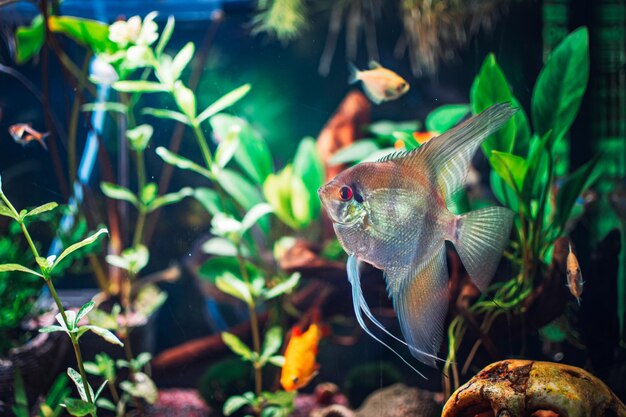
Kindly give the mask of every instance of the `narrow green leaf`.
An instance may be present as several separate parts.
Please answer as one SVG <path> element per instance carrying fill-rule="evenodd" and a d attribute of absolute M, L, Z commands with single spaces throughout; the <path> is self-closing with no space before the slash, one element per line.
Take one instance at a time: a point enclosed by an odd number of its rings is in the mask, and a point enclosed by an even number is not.
<path fill-rule="evenodd" d="M 78 312 L 74 321 L 74 326 L 77 327 L 80 320 L 84 317 L 93 309 L 95 305 L 95 301 L 89 301 L 88 303 L 84 304 Z"/>
<path fill-rule="evenodd" d="M 233 396 L 228 398 L 224 404 L 222 412 L 225 416 L 229 416 L 244 406 L 250 404 L 246 398 L 242 396 Z"/>
<path fill-rule="evenodd" d="M 81 110 L 85 112 L 106 111 L 116 112 L 125 115 L 127 112 L 127 106 L 121 103 L 113 102 L 98 102 L 94 103 L 88 103 L 81 106 Z"/>
<path fill-rule="evenodd" d="M 118 345 L 123 347 L 123 343 L 110 331 L 106 329 L 93 325 L 86 325 L 81 327 L 81 329 L 86 329 L 94 333 L 99 336 L 107 342 L 113 344 Z"/>
<path fill-rule="evenodd" d="M 144 93 L 155 92 L 161 92 L 168 91 L 167 86 L 156 82 L 140 80 L 124 80 L 113 83 L 112 87 L 117 91 L 124 92 L 140 92 Z"/>
<path fill-rule="evenodd" d="M 28 61 L 39 52 L 44 42 L 45 32 L 42 15 L 40 14 L 34 18 L 29 26 L 22 26 L 18 27 L 15 34 L 16 50 L 16 62 L 21 65 Z"/>
<path fill-rule="evenodd" d="M 244 233 L 258 222 L 260 218 L 264 216 L 273 212 L 272 206 L 266 203 L 258 203 L 248 211 L 242 220 L 241 225 L 241 229 L 240 233 L 243 235 Z"/>
<path fill-rule="evenodd" d="M 169 16 L 166 24 L 162 31 L 157 44 L 155 48 L 155 54 L 158 58 L 162 54 L 164 50 L 172 36 L 175 24 L 175 20 L 174 16 Z"/>
<path fill-rule="evenodd" d="M 570 34 L 553 50 L 540 73 L 534 88 L 531 101 L 532 119 L 536 133 L 542 136 L 551 129 L 552 137 L 548 146 L 549 151 L 554 142 L 567 133 L 577 114 L 586 88 L 589 76 L 589 70 L 588 33 L 586 27 L 581 27 Z"/>
<path fill-rule="evenodd" d="M 140 205 L 139 201 L 134 193 L 128 189 L 122 186 L 108 182 L 104 181 L 100 183 L 100 187 L 103 193 L 108 197 L 113 199 L 126 201 L 132 203 L 135 207 L 139 207 Z"/>
<path fill-rule="evenodd" d="M 272 174 L 267 177 L 263 185 L 263 194 L 274 210 L 274 214 L 283 222 L 293 229 L 299 229 L 300 225 L 294 218 L 291 206 L 291 189 L 292 169 L 291 165 L 287 165 L 284 169 L 277 174 Z"/>
<path fill-rule="evenodd" d="M 96 407 L 95 405 L 84 400 L 75 399 L 71 398 L 65 398 L 63 404 L 67 410 L 70 415 L 77 417 L 81 417 L 89 415 L 95 415 L 96 411 Z"/>
<path fill-rule="evenodd" d="M 82 378 L 79 372 L 68 366 L 67 373 L 70 378 L 74 383 L 78 391 L 80 396 L 83 401 L 88 401 Z M 91 396 L 93 399 L 93 392 L 90 392 Z M 91 388 L 88 384 L 88 387 L 91 391 Z"/>
<path fill-rule="evenodd" d="M 115 412 L 117 409 L 116 405 L 110 400 L 106 398 L 102 397 L 97 399 L 96 404 L 99 408 L 110 411 Z"/>
<path fill-rule="evenodd" d="M 291 275 L 290 277 L 269 289 L 264 293 L 264 299 L 268 300 L 286 293 L 290 293 L 298 284 L 300 282 L 301 274 L 296 272 Z"/>
<path fill-rule="evenodd" d="M 37 207 L 29 211 L 24 217 L 33 216 L 35 216 L 41 213 L 49 211 L 55 209 L 59 205 L 55 202 L 51 202 Z"/>
<path fill-rule="evenodd" d="M 247 360 L 251 360 L 253 356 L 253 353 L 248 346 L 247 346 L 235 335 L 231 333 L 227 332 L 222 332 L 221 334 L 223 342 L 235 353 L 243 358 Z"/>
<path fill-rule="evenodd" d="M 216 287 L 221 291 L 238 299 L 243 301 L 247 304 L 251 306 L 253 302 L 251 293 L 249 287 L 242 281 L 235 276 L 229 273 L 225 273 L 216 278 L 215 283 Z"/>
<path fill-rule="evenodd" d="M 179 80 L 180 77 L 184 69 L 192 59 L 195 52 L 195 47 L 193 42 L 188 42 L 176 55 L 173 60 L 171 69 L 172 77 L 173 81 Z"/>
<path fill-rule="evenodd" d="M 99 397 L 102 391 L 107 384 L 108 382 L 108 380 L 104 380 L 101 384 L 97 391 L 96 391 L 95 395 L 94 400 L 97 400 Z"/>
<path fill-rule="evenodd" d="M 179 112 L 165 109 L 149 108 L 150 107 L 142 109 L 142 113 L 163 119 L 170 119 L 190 126 L 191 124 L 188 117 L 183 114 Z"/>
<path fill-rule="evenodd" d="M 262 201 L 262 198 L 258 190 L 243 177 L 235 171 L 226 168 L 221 170 L 220 170 L 217 176 L 217 180 L 226 193 L 230 196 L 245 210 L 250 210 L 255 205 Z"/>
<path fill-rule="evenodd" d="M 471 89 L 470 95 L 473 113 L 478 114 L 494 104 L 505 102 L 511 102 L 513 99 L 513 95 L 506 79 L 493 54 L 489 54 L 484 61 L 480 71 L 475 79 Z M 515 131 L 515 125 L 511 120 L 503 125 L 500 129 L 483 142 L 482 149 L 487 157 L 491 156 L 491 151 L 495 150 L 503 152 L 510 152 L 514 149 Z"/>
<path fill-rule="evenodd" d="M 38 276 L 43 278 L 43 275 L 33 270 L 18 264 L 0 264 L 0 272 L 10 272 L 14 271 L 23 272 Z"/>
<path fill-rule="evenodd" d="M 219 194 L 215 190 L 203 187 L 195 189 L 193 195 L 204 208 L 213 216 L 222 211 L 221 203 Z"/>
<path fill-rule="evenodd" d="M 61 326 L 55 325 L 51 325 L 49 326 L 42 327 L 37 330 L 41 333 L 50 333 L 62 331 L 63 332 L 66 330 Z"/>
<path fill-rule="evenodd" d="M 6 206 L 0 203 L 0 215 L 12 218 L 17 221 L 18 220 L 18 216 L 10 209 Z"/>
<path fill-rule="evenodd" d="M 357 162 L 361 161 L 369 156 L 373 153 L 377 152 L 380 148 L 374 140 L 362 139 L 346 147 L 339 150 L 333 154 L 328 163 L 331 166 Z"/>
<path fill-rule="evenodd" d="M 50 269 L 51 271 L 66 257 L 75 251 L 81 248 L 91 244 L 95 242 L 102 234 L 108 234 L 108 230 L 106 228 L 102 228 L 95 233 L 79 242 L 72 245 L 65 249 L 59 256 L 54 263 Z"/>
<path fill-rule="evenodd" d="M 249 92 L 251 88 L 251 84 L 245 84 L 231 91 L 220 98 L 207 107 L 197 118 L 198 123 L 202 123 L 203 121 L 216 114 L 222 111 L 231 106 L 240 100 Z"/>
<path fill-rule="evenodd" d="M 202 246 L 202 251 L 207 254 L 218 256 L 234 257 L 238 254 L 237 247 L 229 240 L 224 238 L 218 237 L 214 237 L 205 242 Z"/>
<path fill-rule="evenodd" d="M 313 207 L 310 204 L 312 197 L 309 191 L 300 177 L 294 175 L 291 178 L 290 197 L 291 205 L 291 211 L 293 215 L 293 219 L 297 222 L 299 229 L 308 226 L 314 217 Z"/>
<path fill-rule="evenodd" d="M 209 179 L 213 179 L 213 175 L 211 172 L 192 161 L 186 158 L 176 154 L 163 147 L 158 147 L 156 150 L 157 155 L 161 157 L 165 162 L 175 166 L 178 168 L 193 171 Z"/>
<path fill-rule="evenodd" d="M 234 134 L 229 135 L 220 142 L 217 148 L 215 155 L 215 163 L 221 168 L 225 167 L 234 155 L 239 145 L 239 140 L 238 135 Z"/>
<path fill-rule="evenodd" d="M 285 360 L 284 356 L 280 355 L 276 355 L 268 358 L 268 362 L 278 367 L 283 367 L 285 363 Z"/>
<path fill-rule="evenodd" d="M 196 116 L 196 100 L 195 95 L 192 90 L 187 87 L 180 81 L 176 81 L 174 85 L 173 94 L 176 102 L 179 108 L 190 120 L 194 120 Z"/>
<path fill-rule="evenodd" d="M 449 104 L 447 105 L 443 105 L 430 112 L 426 118 L 425 125 L 427 131 L 439 134 L 443 133 L 455 126 L 472 110 L 469 104 Z"/>
<path fill-rule="evenodd" d="M 278 326 L 273 326 L 266 332 L 263 344 L 261 351 L 261 360 L 265 361 L 271 356 L 275 354 L 280 348 L 282 344 L 283 336 L 282 329 Z"/>
<path fill-rule="evenodd" d="M 169 193 L 164 195 L 156 198 L 150 205 L 148 209 L 150 212 L 155 210 L 161 207 L 177 203 L 187 197 L 194 195 L 194 190 L 190 187 L 185 187 L 178 191 L 179 192 Z"/>

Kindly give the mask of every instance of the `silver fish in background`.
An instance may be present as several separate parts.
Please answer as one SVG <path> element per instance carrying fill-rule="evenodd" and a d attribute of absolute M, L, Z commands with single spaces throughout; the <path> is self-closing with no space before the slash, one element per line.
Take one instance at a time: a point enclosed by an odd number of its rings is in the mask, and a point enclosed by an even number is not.
<path fill-rule="evenodd" d="M 513 116 L 517 110 L 505 103 L 494 106 L 414 150 L 395 153 L 376 162 L 359 164 L 341 173 L 317 191 L 331 219 L 339 241 L 348 255 L 348 277 L 352 285 L 354 307 L 357 319 L 366 332 L 383 344 L 366 326 L 362 316 L 362 312 L 378 327 L 390 335 L 372 314 L 363 296 L 358 273 L 358 260 L 364 261 L 384 271 L 389 295 L 392 299 L 406 344 L 413 356 L 423 363 L 434 366 L 443 336 L 448 304 L 448 277 L 444 242 L 448 240 L 454 244 L 464 265 L 470 276 L 481 291 L 486 289 L 495 271 L 508 240 L 514 212 L 502 207 L 489 207 L 461 215 L 452 214 L 447 207 L 456 191 L 462 188 L 468 171 L 471 159 L 480 144 Z"/>
<path fill-rule="evenodd" d="M 358 70 L 353 64 L 349 64 L 350 75 L 348 81 L 350 84 L 362 81 L 364 90 L 366 94 L 374 103 L 379 104 L 385 101 L 395 100 L 408 91 L 410 87 L 407 81 L 394 72 L 383 67 L 375 61 L 371 61 L 369 65 L 370 70 Z"/>

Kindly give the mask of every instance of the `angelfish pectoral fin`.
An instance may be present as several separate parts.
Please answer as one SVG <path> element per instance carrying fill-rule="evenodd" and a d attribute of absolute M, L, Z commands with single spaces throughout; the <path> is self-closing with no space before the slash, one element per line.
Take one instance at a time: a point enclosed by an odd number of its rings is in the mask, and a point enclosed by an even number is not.
<path fill-rule="evenodd" d="M 399 353 L 372 333 L 365 323 L 362 314 L 363 313 L 379 328 L 384 332 L 401 343 L 407 344 L 389 332 L 373 315 L 370 310 L 362 293 L 358 268 L 358 260 L 355 255 L 350 255 L 347 262 L 347 275 L 352 288 L 352 292 L 353 304 L 357 321 L 362 328 L 367 334 L 397 355 L 404 363 L 422 377 L 427 378 L 413 366 Z"/>
<path fill-rule="evenodd" d="M 448 277 L 445 253 L 445 247 L 443 243 L 435 252 L 432 257 L 419 265 L 403 268 L 391 268 L 386 271 L 389 287 L 389 291 L 394 303 L 394 309 L 399 320 L 403 334 L 407 342 L 411 354 L 420 361 L 435 368 L 437 360 L 442 360 L 436 356 L 443 337 L 443 328 L 448 306 L 447 287 Z"/>

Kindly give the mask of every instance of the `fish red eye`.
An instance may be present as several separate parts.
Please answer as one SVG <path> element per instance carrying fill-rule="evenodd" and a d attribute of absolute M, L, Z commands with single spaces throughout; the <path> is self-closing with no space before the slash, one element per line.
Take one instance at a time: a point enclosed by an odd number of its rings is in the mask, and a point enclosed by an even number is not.
<path fill-rule="evenodd" d="M 343 201 L 347 201 L 351 199 L 353 195 L 353 193 L 352 189 L 348 186 L 342 186 L 339 191 L 339 195 L 340 197 Z"/>

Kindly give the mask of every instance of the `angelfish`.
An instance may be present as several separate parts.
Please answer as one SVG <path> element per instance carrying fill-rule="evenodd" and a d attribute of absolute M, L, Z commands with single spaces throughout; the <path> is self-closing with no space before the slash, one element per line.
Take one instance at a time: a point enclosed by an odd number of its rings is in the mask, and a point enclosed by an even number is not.
<path fill-rule="evenodd" d="M 516 110 L 506 103 L 493 106 L 440 136 L 433 138 L 419 148 L 395 153 L 374 162 L 359 164 L 343 172 L 318 190 L 321 200 L 331 219 L 340 244 L 349 255 L 347 268 L 357 320 L 367 333 L 402 357 L 373 334 L 365 324 L 362 313 L 386 333 L 407 345 L 411 354 L 421 362 L 434 366 L 443 335 L 443 328 L 448 306 L 448 276 L 445 252 L 445 240 L 452 242 L 471 278 L 482 292 L 486 289 L 495 271 L 508 240 L 514 212 L 502 207 L 490 207 L 459 215 L 452 214 L 447 207 L 456 192 L 462 188 L 469 168 L 471 158 L 482 142 L 511 118 Z M 405 342 L 390 334 L 373 316 L 363 296 L 358 271 L 358 260 L 364 261 L 384 271 L 388 293 L 392 300 Z"/>
<path fill-rule="evenodd" d="M 579 306 L 580 306 L 582 292 L 584 283 L 579 263 L 575 255 L 572 250 L 570 242 L 569 247 L 569 252 L 566 261 L 566 269 L 567 283 L 566 285 L 569 289 L 571 294 L 575 297 L 577 301 Z"/>
<path fill-rule="evenodd" d="M 370 70 L 358 70 L 353 64 L 349 63 L 349 69 L 350 73 L 348 82 L 350 84 L 362 81 L 364 90 L 366 94 L 374 103 L 379 104 L 382 102 L 396 99 L 407 92 L 410 86 L 406 80 L 394 72 L 383 67 L 374 60 L 369 63 Z"/>

